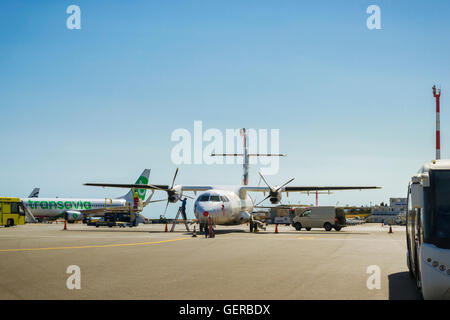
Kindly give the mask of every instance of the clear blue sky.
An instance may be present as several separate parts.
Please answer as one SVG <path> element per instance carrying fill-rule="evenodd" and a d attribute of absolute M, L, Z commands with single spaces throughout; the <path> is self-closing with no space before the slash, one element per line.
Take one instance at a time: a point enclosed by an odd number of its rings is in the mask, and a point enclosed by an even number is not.
<path fill-rule="evenodd" d="M 152 168 L 150 180 L 154 183 L 169 183 L 176 166 L 170 161 L 170 152 L 175 143 L 170 141 L 171 132 L 178 127 L 193 130 L 193 120 L 202 120 L 204 128 L 280 128 L 281 151 L 289 156 L 281 160 L 280 174 L 268 178 L 274 185 L 295 176 L 295 185 L 380 185 L 382 190 L 362 192 L 343 192 L 320 196 L 320 204 L 350 204 L 361 205 L 386 201 L 391 197 L 405 196 L 409 178 L 425 162 L 434 158 L 434 102 L 430 87 L 435 83 L 442 87 L 442 113 L 441 118 L 443 159 L 450 157 L 450 44 L 448 40 L 450 28 L 450 1 L 127 1 L 1 1 L 0 6 L 0 134 L 1 138 L 0 195 L 26 197 L 33 187 L 40 187 L 42 196 L 104 197 L 121 195 L 126 190 L 87 188 L 81 185 L 85 182 L 134 182 L 143 168 Z M 182 165 L 177 182 L 187 184 L 232 184 L 241 182 L 241 166 L 214 166 Z M 381 30 L 368 30 L 366 8 L 373 3 L 381 7 Z M 66 9 L 71 3 L 81 7 L 81 30 L 68 30 Z M 144 209 L 147 216 L 159 216 L 164 205 L 155 205 Z M 290 195 L 291 202 L 313 203 L 314 197 Z M 250 184 L 257 184 L 257 165 L 250 168 Z M 169 215 L 175 214 L 177 206 L 170 206 Z"/>

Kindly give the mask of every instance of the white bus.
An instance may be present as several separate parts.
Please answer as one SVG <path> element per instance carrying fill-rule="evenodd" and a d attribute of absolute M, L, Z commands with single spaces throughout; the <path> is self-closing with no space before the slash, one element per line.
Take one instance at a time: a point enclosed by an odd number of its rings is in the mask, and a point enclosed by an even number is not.
<path fill-rule="evenodd" d="M 417 174 L 413 176 L 408 187 L 407 237 L 407 260 L 410 276 L 416 279 L 417 287 L 422 294 L 424 299 L 450 299 L 450 160 L 436 160 L 424 165 Z"/>

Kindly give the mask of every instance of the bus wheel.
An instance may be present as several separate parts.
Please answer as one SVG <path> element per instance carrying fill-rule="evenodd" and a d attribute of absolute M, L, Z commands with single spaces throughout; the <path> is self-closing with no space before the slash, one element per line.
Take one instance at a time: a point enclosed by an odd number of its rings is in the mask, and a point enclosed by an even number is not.
<path fill-rule="evenodd" d="M 324 225 L 325 230 L 327 231 L 331 231 L 332 229 L 332 225 L 328 222 L 327 221 Z"/>
<path fill-rule="evenodd" d="M 8 219 L 7 224 L 8 227 L 10 227 L 14 226 L 14 220 L 12 219 Z"/>
<path fill-rule="evenodd" d="M 312 230 L 311 229 L 311 227 L 306 227 L 305 229 L 308 231 Z"/>

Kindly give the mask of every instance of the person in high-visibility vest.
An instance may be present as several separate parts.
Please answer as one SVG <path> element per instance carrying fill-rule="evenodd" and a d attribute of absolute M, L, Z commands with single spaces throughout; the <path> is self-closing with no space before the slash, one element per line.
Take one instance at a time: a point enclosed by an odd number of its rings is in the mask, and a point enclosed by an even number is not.
<path fill-rule="evenodd" d="M 134 208 L 137 209 L 139 201 L 139 196 L 137 191 L 135 189 L 133 192 Z"/>

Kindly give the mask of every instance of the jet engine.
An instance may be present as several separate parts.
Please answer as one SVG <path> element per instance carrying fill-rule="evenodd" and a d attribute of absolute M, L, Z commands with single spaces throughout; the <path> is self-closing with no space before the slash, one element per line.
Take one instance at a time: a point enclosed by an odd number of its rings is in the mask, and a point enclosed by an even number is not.
<path fill-rule="evenodd" d="M 65 220 L 70 221 L 78 221 L 83 219 L 83 214 L 81 212 L 77 211 L 66 211 L 64 215 Z"/>

